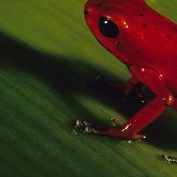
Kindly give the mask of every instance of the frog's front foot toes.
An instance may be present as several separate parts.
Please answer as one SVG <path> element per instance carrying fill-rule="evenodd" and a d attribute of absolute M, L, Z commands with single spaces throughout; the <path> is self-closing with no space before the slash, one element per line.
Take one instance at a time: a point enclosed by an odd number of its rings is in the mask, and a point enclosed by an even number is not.
<path fill-rule="evenodd" d="M 84 128 L 82 127 L 86 126 L 87 121 L 86 123 L 86 121 L 76 120 L 75 125 L 76 128 Z"/>
<path fill-rule="evenodd" d="M 136 135 L 133 135 L 131 139 L 133 140 L 137 140 L 146 139 L 146 135 L 138 134 L 134 134 Z"/>
<path fill-rule="evenodd" d="M 107 130 L 106 126 L 102 125 L 94 124 L 86 121 L 76 120 L 75 127 L 80 129 L 84 131 L 83 132 L 87 133 L 100 134 L 105 134 L 103 133 L 107 131 Z"/>
<path fill-rule="evenodd" d="M 84 130 L 84 132 L 89 132 L 87 133 L 91 132 L 91 128 L 92 124 L 86 121 L 76 120 L 75 125 L 76 128 L 79 128 Z"/>
<path fill-rule="evenodd" d="M 120 124 L 118 120 L 112 117 L 111 120 L 114 124 L 116 128 L 117 127 L 120 127 Z"/>
<path fill-rule="evenodd" d="M 108 136 L 120 138 L 120 139 L 135 140 L 145 139 L 146 137 L 145 135 L 137 134 L 126 133 L 125 131 L 125 127 L 121 126 L 118 121 L 114 118 L 111 119 L 114 124 L 114 126 L 108 126 L 97 124 L 92 123 L 85 121 L 77 120 L 75 124 L 75 127 L 80 129 L 81 130 L 85 133 L 95 134 Z"/>
<path fill-rule="evenodd" d="M 96 81 L 103 80 L 103 77 L 102 76 L 98 74 L 99 75 L 96 75 L 95 79 Z"/>
<path fill-rule="evenodd" d="M 86 133 L 90 133 L 99 134 L 99 132 L 95 129 L 88 126 L 86 126 L 84 132 Z"/>

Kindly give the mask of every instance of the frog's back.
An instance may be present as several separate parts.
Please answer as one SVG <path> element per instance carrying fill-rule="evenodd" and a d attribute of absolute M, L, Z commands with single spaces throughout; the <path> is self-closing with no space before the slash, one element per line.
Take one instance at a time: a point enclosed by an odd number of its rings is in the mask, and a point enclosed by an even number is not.
<path fill-rule="evenodd" d="M 152 9 L 151 13 L 147 13 L 145 21 L 147 33 L 144 34 L 148 37 L 145 40 L 146 45 L 148 45 L 147 49 L 147 55 L 149 55 L 147 59 L 147 66 L 149 63 L 149 67 L 153 67 L 153 69 L 164 75 L 164 80 L 166 85 L 172 93 L 176 96 L 177 96 L 177 24 L 171 21 L 165 17 L 161 15 Z"/>
<path fill-rule="evenodd" d="M 168 68 L 168 67 L 172 69 L 176 70 L 174 73 L 177 79 L 177 25 L 177 24 L 171 21 L 154 10 L 146 4 L 141 5 L 141 2 L 138 6 L 134 6 L 138 9 L 131 11 L 132 12 L 127 11 L 128 17 L 129 15 L 131 19 L 129 23 L 131 28 L 125 37 L 128 39 L 125 46 L 131 46 L 127 48 L 127 55 L 130 59 L 131 64 L 135 64 L 144 65 L 161 69 Z M 134 47 L 129 45 L 132 44 L 137 48 L 132 48 Z"/>
<path fill-rule="evenodd" d="M 129 0 L 126 5 L 130 5 L 134 8 L 130 11 L 126 9 L 127 16 L 132 19 L 129 22 L 131 28 L 125 37 L 125 39 L 128 39 L 124 46 L 131 46 L 126 49 L 126 54 L 130 59 L 130 64 L 133 64 L 152 68 L 159 73 L 163 74 L 165 79 L 165 83 L 174 94 L 177 95 L 177 24 L 171 21 L 167 18 L 163 16 L 150 7 L 145 3 L 140 3 L 134 6 L 132 4 L 128 4 Z M 133 43 L 133 46 L 129 45 Z M 132 47 L 136 45 L 136 48 Z"/>

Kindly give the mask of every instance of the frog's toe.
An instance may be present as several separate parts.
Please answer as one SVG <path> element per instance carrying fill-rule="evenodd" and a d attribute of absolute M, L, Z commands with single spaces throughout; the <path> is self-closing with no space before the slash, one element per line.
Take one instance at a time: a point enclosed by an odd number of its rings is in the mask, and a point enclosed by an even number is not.
<path fill-rule="evenodd" d="M 79 120 L 76 120 L 75 125 L 76 128 L 80 128 L 83 127 L 83 122 Z"/>
<path fill-rule="evenodd" d="M 76 128 L 79 128 L 88 126 L 92 126 L 92 123 L 90 123 L 86 121 L 78 120 L 76 120 L 75 125 Z"/>
<path fill-rule="evenodd" d="M 116 126 L 107 126 L 93 123 L 87 122 L 89 121 L 76 120 L 75 127 L 80 129 L 82 132 L 90 134 L 104 135 L 107 136 L 116 137 L 122 139 L 132 140 L 136 140 L 145 139 L 146 137 L 145 135 L 137 134 L 128 134 L 123 131 L 124 129 L 124 127 L 120 125 L 118 121 L 114 118 L 110 119 L 112 120 L 115 125 Z"/>
<path fill-rule="evenodd" d="M 118 126 L 119 128 L 120 124 L 119 121 L 116 119 L 112 117 L 111 120 L 117 128 Z"/>
<path fill-rule="evenodd" d="M 86 126 L 84 132 L 86 133 L 90 133 L 99 134 L 99 130 L 98 132 L 95 128 L 92 128 L 88 126 Z"/>
<path fill-rule="evenodd" d="M 130 138 L 133 140 L 137 140 L 146 139 L 146 135 L 139 134 L 135 134 Z"/>
<path fill-rule="evenodd" d="M 108 133 L 109 126 L 108 128 L 107 126 L 98 124 L 92 123 L 85 121 L 80 120 L 76 120 L 75 124 L 75 128 L 79 128 L 79 129 L 83 130 L 84 133 L 90 133 L 94 134 L 107 135 Z"/>

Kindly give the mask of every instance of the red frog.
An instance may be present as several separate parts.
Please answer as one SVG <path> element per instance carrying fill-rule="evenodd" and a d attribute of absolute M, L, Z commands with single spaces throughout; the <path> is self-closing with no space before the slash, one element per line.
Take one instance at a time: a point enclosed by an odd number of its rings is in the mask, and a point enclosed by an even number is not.
<path fill-rule="evenodd" d="M 83 121 L 76 121 L 76 127 L 84 127 L 87 132 L 115 137 L 123 139 L 128 139 L 132 140 L 146 137 L 143 135 L 139 134 L 140 131 L 158 118 L 160 114 L 166 110 L 168 106 L 169 106 L 177 110 L 177 33 L 177 25 L 155 11 L 149 6 L 148 6 L 144 0 L 88 0 L 85 6 L 85 11 L 84 11 L 86 23 L 98 41 L 109 51 L 122 62 L 127 66 L 132 75 L 128 82 L 125 85 L 125 93 L 129 93 L 135 87 L 140 83 L 147 86 L 154 93 L 155 97 L 152 101 L 147 104 L 123 125 L 120 125 L 118 121 L 114 119 L 115 127 L 107 127 Z"/>

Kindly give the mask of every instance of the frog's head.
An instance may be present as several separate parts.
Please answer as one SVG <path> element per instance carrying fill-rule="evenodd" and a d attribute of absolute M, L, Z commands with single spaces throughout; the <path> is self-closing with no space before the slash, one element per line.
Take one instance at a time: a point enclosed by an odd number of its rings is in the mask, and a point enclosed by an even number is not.
<path fill-rule="evenodd" d="M 127 64 L 130 64 L 126 56 L 126 47 L 128 38 L 131 37 L 132 27 L 131 29 L 132 23 L 132 19 L 131 15 L 132 11 L 136 11 L 136 7 L 137 8 L 144 3 L 144 0 L 88 0 L 85 6 L 85 12 L 84 10 L 85 18 L 86 22 L 92 32 L 97 39 L 103 46 L 117 57 L 123 62 Z"/>

